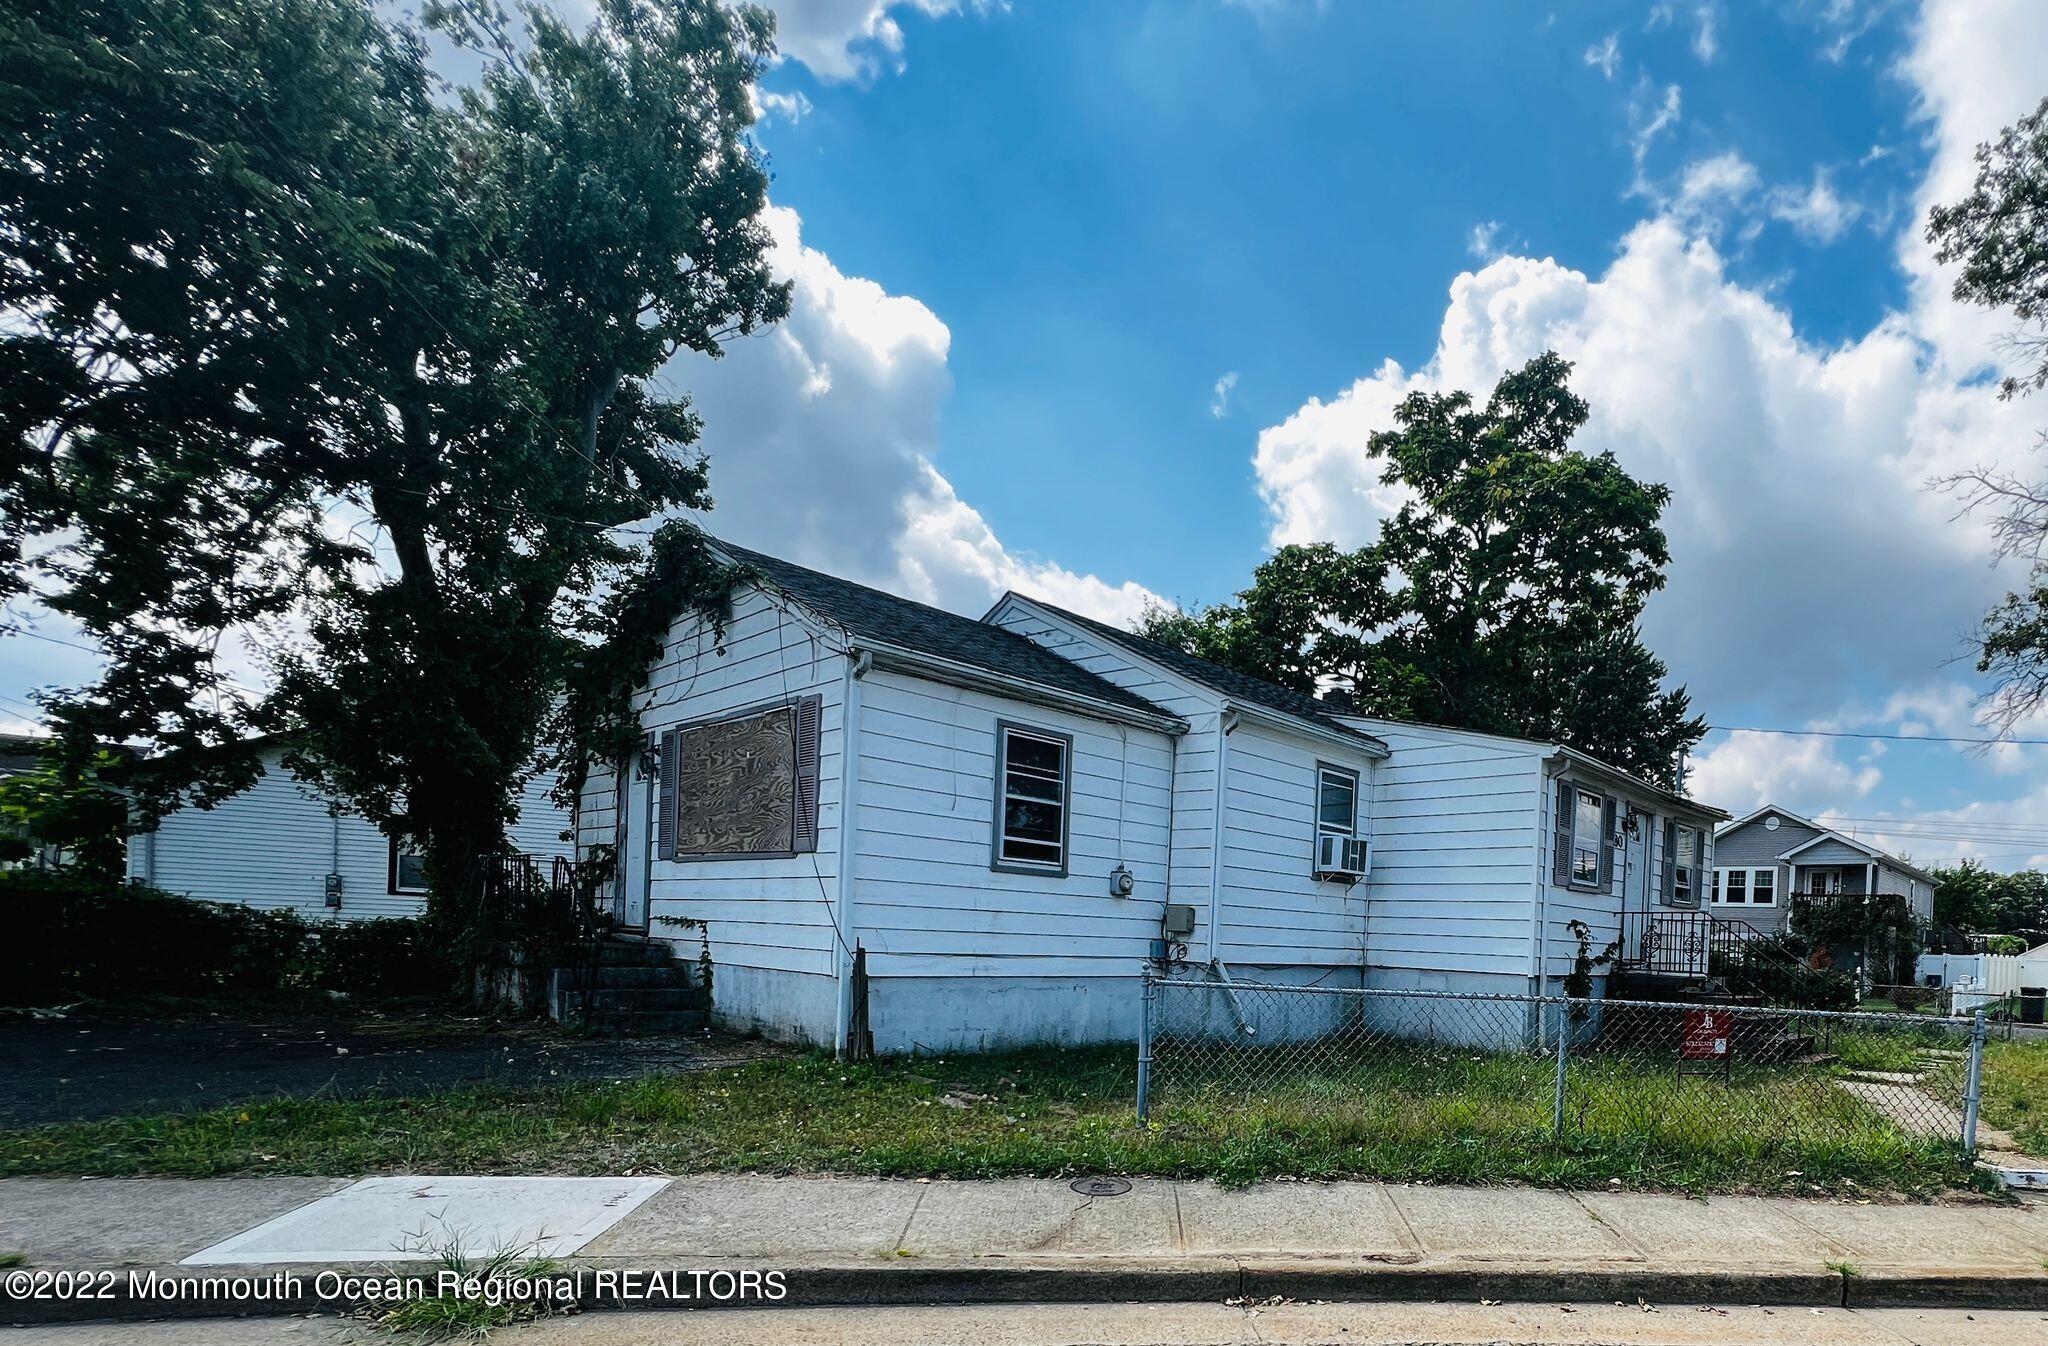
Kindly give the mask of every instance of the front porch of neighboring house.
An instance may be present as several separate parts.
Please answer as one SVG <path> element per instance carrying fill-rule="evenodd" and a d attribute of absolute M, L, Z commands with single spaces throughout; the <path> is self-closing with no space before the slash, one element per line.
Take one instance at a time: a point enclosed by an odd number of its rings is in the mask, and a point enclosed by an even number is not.
<path fill-rule="evenodd" d="M 1750 942 L 1785 932 L 1802 901 L 1861 896 L 1879 891 L 1877 864 L 1815 863 L 1788 861 L 1771 868 L 1719 868 L 1710 876 L 1708 903 L 1697 910 L 1676 910 L 1656 906 L 1623 914 L 1621 947 L 1616 956 L 1616 972 L 1678 983 L 1702 982 L 1715 969 L 1739 957 Z"/>

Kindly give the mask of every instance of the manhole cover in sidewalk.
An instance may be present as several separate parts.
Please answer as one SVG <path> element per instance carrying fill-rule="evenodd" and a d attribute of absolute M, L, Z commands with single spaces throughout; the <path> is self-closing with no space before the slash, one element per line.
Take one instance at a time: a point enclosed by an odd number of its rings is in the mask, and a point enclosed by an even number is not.
<path fill-rule="evenodd" d="M 1070 1183 L 1071 1190 L 1081 1195 L 1093 1197 L 1110 1197 L 1123 1195 L 1131 1191 L 1131 1183 L 1123 1178 L 1101 1176 L 1079 1178 Z"/>

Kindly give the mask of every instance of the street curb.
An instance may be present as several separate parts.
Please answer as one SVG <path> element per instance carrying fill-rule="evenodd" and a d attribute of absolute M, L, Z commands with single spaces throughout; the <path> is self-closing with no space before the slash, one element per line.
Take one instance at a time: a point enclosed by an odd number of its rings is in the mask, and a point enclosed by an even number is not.
<path fill-rule="evenodd" d="M 583 1312 L 853 1306 L 967 1306 L 980 1304 L 1221 1302 L 1239 1298 L 1371 1302 L 1599 1302 L 1873 1308 L 2048 1309 L 2048 1274 L 2021 1271 L 1844 1273 L 1761 1269 L 1667 1270 L 1622 1264 L 1580 1265 L 1442 1263 L 1405 1265 L 1350 1261 L 1222 1257 L 1145 1261 L 1092 1258 L 1026 1264 L 979 1261 L 784 1266 L 727 1259 L 674 1260 L 568 1259 L 560 1273 L 581 1276 Z M 332 1263 L 309 1265 L 113 1268 L 104 1298 L 0 1298 L 0 1327 L 152 1319 L 337 1315 L 357 1306 L 313 1293 L 314 1278 L 324 1272 L 352 1275 L 435 1275 L 430 1264 Z M 693 1273 L 763 1271 L 778 1270 L 787 1292 L 778 1301 L 757 1297 L 719 1300 L 690 1290 Z M 300 1293 L 250 1299 L 201 1296 L 164 1286 L 241 1277 L 271 1283 L 297 1281 Z M 667 1275 L 672 1281 L 665 1294 L 598 1293 L 594 1287 L 601 1272 Z M 159 1293 L 135 1293 L 137 1284 L 159 1286 Z M 73 1277 L 99 1274 L 70 1268 Z"/>
<path fill-rule="evenodd" d="M 1986 1270 L 1965 1275 L 1868 1272 L 1845 1277 L 1843 1305 L 1852 1308 L 1926 1308 L 2037 1309 L 2048 1310 L 2048 1275 L 2036 1272 Z"/>

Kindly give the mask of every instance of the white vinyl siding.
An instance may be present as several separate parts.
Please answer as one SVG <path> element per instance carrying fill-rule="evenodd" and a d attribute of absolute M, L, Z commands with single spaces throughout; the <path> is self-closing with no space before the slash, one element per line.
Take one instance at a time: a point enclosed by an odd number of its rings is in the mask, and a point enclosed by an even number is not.
<path fill-rule="evenodd" d="M 1173 753 L 1168 736 L 876 669 L 862 683 L 855 916 L 873 978 L 956 976 L 1132 977 L 1157 937 L 1166 878 Z M 1000 726 L 1067 739 L 1067 872 L 1013 866 L 991 870 Z M 1133 897 L 1111 897 L 1109 875 L 1121 863 L 1135 876 Z"/>
<path fill-rule="evenodd" d="M 1328 765 L 1357 774 L 1362 786 L 1375 766 L 1362 750 L 1347 762 L 1339 746 L 1244 719 L 1228 738 L 1223 883 L 1219 901 L 1220 957 L 1234 966 L 1360 966 L 1365 953 L 1366 909 L 1364 888 L 1315 878 L 1313 855 L 1318 830 L 1319 774 Z"/>
<path fill-rule="evenodd" d="M 132 836 L 127 847 L 127 873 L 139 882 L 152 873 L 154 885 L 173 893 L 266 909 L 292 909 L 311 919 L 355 920 L 417 915 L 425 906 L 423 895 L 390 893 L 390 840 L 368 820 L 345 812 L 336 816 L 326 797 L 310 789 L 283 768 L 281 749 L 263 752 L 264 772 L 251 787 L 208 809 L 182 808 L 164 817 L 155 833 Z M 546 861 L 570 853 L 570 843 L 562 839 L 570 818 L 548 798 L 554 779 L 546 775 L 529 783 L 521 796 L 519 819 L 509 828 L 511 844 Z M 328 873 L 342 875 L 341 907 L 325 905 Z"/>
<path fill-rule="evenodd" d="M 1229 736 L 1220 883 L 1215 954 L 1234 966 L 1359 966 L 1363 958 L 1366 926 L 1364 888 L 1317 880 L 1313 876 L 1319 765 L 1337 766 L 1360 774 L 1359 834 L 1371 836 L 1375 764 L 1362 743 L 1354 755 L 1332 741 L 1245 720 Z M 1205 958 L 1211 946 L 1211 885 L 1216 815 L 1216 749 L 1223 696 L 1087 633 L 1070 629 L 1022 605 L 1004 605 L 991 619 L 1190 722 L 1190 732 L 1178 740 L 1172 767 L 1172 901 L 1195 906 L 1198 926 L 1189 946 Z"/>
<path fill-rule="evenodd" d="M 1214 828 L 1216 718 L 1224 702 L 1218 694 L 1155 668 L 1090 633 L 1068 629 L 1021 605 L 1006 604 L 991 615 L 991 620 L 1116 685 L 1188 721 L 1192 730 L 1176 741 L 1171 772 L 1173 799 L 1169 901 L 1196 906 L 1201 925 L 1190 947 L 1200 947 L 1206 941 Z"/>
<path fill-rule="evenodd" d="M 816 852 L 774 857 L 724 856 L 708 860 L 651 860 L 649 890 L 650 933 L 682 942 L 691 957 L 698 951 L 698 931 L 681 931 L 675 921 L 702 920 L 715 966 L 834 976 L 841 696 L 845 657 L 755 588 L 742 588 L 734 597 L 732 615 L 720 639 L 707 622 L 693 614 L 678 616 L 662 655 L 634 700 L 644 728 L 653 736 L 684 723 L 786 704 L 807 693 L 821 696 L 819 845 Z M 583 835 L 601 834 L 604 815 L 594 812 Z M 608 791 L 596 797 L 608 805 Z"/>
<path fill-rule="evenodd" d="M 1382 720 L 1362 720 L 1362 727 L 1386 741 L 1393 754 L 1374 768 L 1372 790 L 1372 874 L 1361 890 L 1369 900 L 1367 959 L 1370 966 L 1420 974 L 1416 984 L 1429 985 L 1432 975 L 1475 973 L 1528 977 L 1534 932 L 1534 897 L 1538 866 L 1547 862 L 1542 839 L 1547 818 L 1541 753 L 1535 746 L 1476 734 Z"/>

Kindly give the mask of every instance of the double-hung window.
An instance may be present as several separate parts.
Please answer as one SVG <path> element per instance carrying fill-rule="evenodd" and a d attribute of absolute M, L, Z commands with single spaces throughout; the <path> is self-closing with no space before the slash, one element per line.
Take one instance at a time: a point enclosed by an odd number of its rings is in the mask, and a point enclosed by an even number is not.
<path fill-rule="evenodd" d="M 1775 867 L 1728 867 L 1715 870 L 1713 902 L 1718 905 L 1775 906 Z"/>
<path fill-rule="evenodd" d="M 429 892 L 425 871 L 425 858 L 422 853 L 402 846 L 397 838 L 390 838 L 388 844 L 388 890 L 390 894 L 423 895 Z"/>
<path fill-rule="evenodd" d="M 1601 879 L 1601 852 L 1606 843 L 1604 824 L 1605 820 L 1605 800 L 1601 795 L 1588 790 L 1574 788 L 1570 837 L 1571 883 L 1598 886 Z"/>
<path fill-rule="evenodd" d="M 1318 770 L 1317 836 L 1334 835 L 1348 839 L 1357 836 L 1357 820 L 1359 777 L 1356 772 L 1332 766 L 1320 766 Z"/>
<path fill-rule="evenodd" d="M 1670 843 L 1673 849 L 1670 906 L 1691 908 L 1698 906 L 1700 858 L 1702 835 L 1700 829 L 1677 823 L 1673 828 Z"/>
<path fill-rule="evenodd" d="M 998 725 L 997 784 L 992 867 L 996 869 L 1064 875 L 1067 871 L 1068 813 L 1072 742 L 1066 735 L 1008 724 Z"/>

